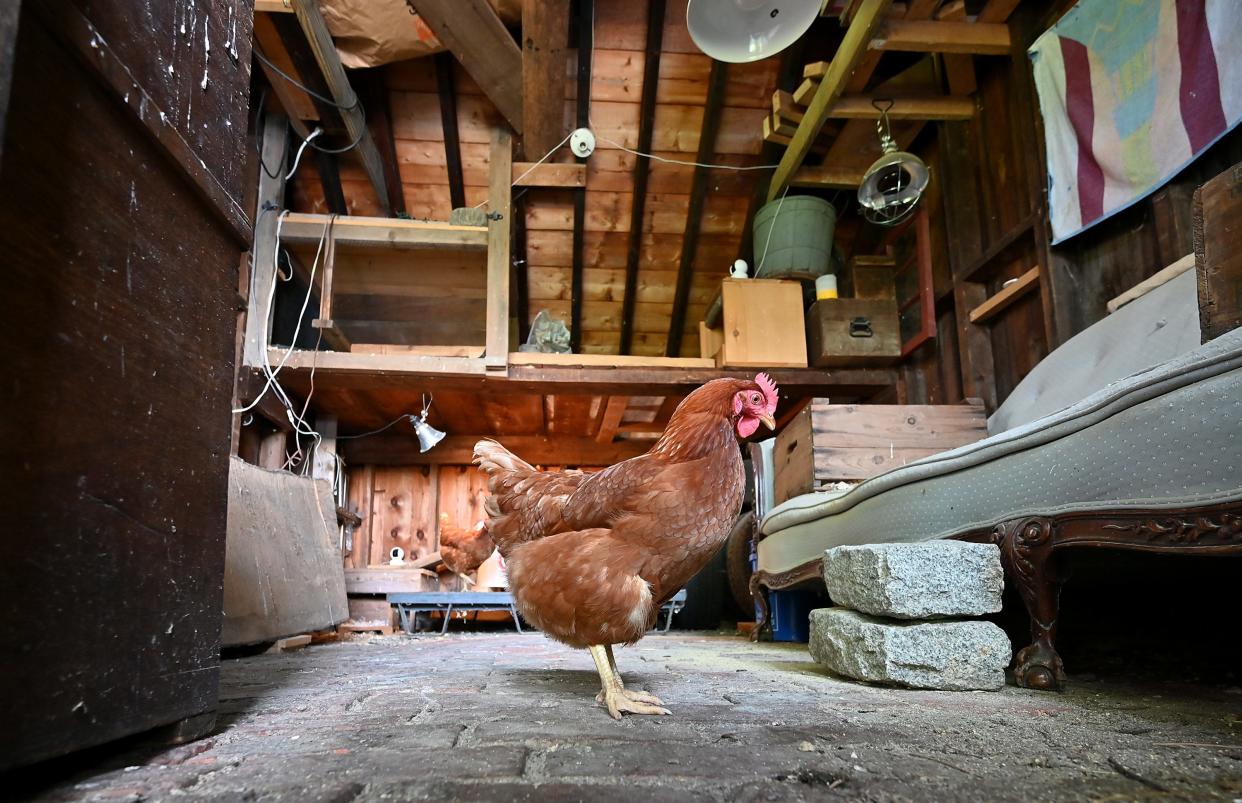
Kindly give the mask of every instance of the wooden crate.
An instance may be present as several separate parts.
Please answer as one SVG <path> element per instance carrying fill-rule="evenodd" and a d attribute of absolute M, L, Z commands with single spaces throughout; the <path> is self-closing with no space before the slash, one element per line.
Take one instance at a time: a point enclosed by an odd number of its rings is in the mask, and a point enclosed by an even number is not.
<path fill-rule="evenodd" d="M 864 300 L 885 299 L 896 299 L 895 277 L 896 271 L 895 260 L 889 256 L 857 255 L 848 260 L 842 279 L 842 295 Z"/>
<path fill-rule="evenodd" d="M 808 366 L 801 283 L 796 281 L 757 279 L 725 279 L 722 283 L 723 321 L 723 339 L 716 361 L 720 366 L 767 368 Z"/>
<path fill-rule="evenodd" d="M 888 365 L 900 358 L 901 348 L 898 314 L 895 299 L 862 300 L 845 298 L 819 301 L 811 306 L 807 319 L 808 341 L 810 362 L 817 367 L 851 367 Z"/>
<path fill-rule="evenodd" d="M 776 504 L 810 491 L 827 482 L 863 480 L 921 458 L 982 439 L 987 436 L 985 410 L 981 401 L 976 399 L 957 405 L 834 405 L 818 397 L 808 405 L 777 435 L 774 454 Z"/>

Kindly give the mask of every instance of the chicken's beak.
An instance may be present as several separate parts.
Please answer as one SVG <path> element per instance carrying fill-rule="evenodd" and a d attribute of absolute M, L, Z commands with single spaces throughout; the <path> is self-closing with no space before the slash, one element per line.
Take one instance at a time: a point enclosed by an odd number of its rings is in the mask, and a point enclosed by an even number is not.
<path fill-rule="evenodd" d="M 772 415 L 763 412 L 758 418 L 767 426 L 769 430 L 775 430 L 776 423 Z"/>

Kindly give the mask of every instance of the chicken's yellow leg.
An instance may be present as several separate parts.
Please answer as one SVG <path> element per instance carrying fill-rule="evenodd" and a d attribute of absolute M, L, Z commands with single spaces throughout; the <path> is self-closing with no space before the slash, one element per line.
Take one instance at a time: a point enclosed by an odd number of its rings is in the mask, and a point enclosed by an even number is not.
<path fill-rule="evenodd" d="M 663 707 L 632 699 L 625 691 L 609 659 L 609 650 L 603 645 L 591 645 L 589 649 L 601 679 L 602 689 L 597 699 L 606 706 L 610 715 L 615 719 L 620 719 L 621 712 L 640 714 L 667 715 L 669 711 Z"/>
<path fill-rule="evenodd" d="M 621 674 L 617 666 L 613 652 L 613 645 L 604 645 L 610 668 L 624 695 L 629 699 L 634 701 L 652 704 L 658 706 L 663 706 L 662 700 L 654 695 L 644 691 L 636 691 L 625 688 Z M 597 702 L 603 702 L 603 690 L 597 697 Z"/>

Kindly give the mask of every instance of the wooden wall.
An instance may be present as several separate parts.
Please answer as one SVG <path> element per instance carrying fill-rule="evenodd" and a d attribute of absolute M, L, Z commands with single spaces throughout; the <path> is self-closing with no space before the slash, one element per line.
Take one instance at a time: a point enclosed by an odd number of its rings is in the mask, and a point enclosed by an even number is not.
<path fill-rule="evenodd" d="M 132 2 L 76 3 L 22 3 L 0 169 L 0 240 L 9 290 L 0 294 L 0 342 L 7 374 L 0 409 L 0 517 L 7 535 L 0 591 L 0 661 L 0 770 L 181 721 L 181 738 L 195 738 L 210 729 L 217 703 L 238 269 L 245 215 L 237 213 L 245 192 L 250 6 L 237 0 L 215 0 L 190 7 Z M 210 28 L 212 45 L 225 39 L 235 20 L 236 58 L 214 55 L 204 63 L 202 30 Z M 198 26 L 195 35 L 178 34 L 182 24 Z"/>
<path fill-rule="evenodd" d="M 1242 131 L 1231 132 L 1165 186 L 1132 207 L 1057 247 L 1051 247 L 1046 218 L 1046 175 L 1042 123 L 1024 48 L 1073 4 L 1063 3 L 1052 9 L 1027 2 L 1010 19 L 1016 45 L 1012 58 L 976 57 L 977 115 L 969 122 L 942 123 L 917 148 L 931 167 L 933 184 L 925 199 L 932 221 L 938 338 L 911 355 L 903 367 L 903 389 L 910 403 L 950 403 L 964 397 L 981 397 L 993 410 L 1046 354 L 1106 315 L 1106 302 L 1192 251 L 1191 197 L 1198 186 L 1242 159 Z M 1005 282 L 1037 266 L 1042 270 L 1039 286 L 988 323 L 970 324 L 969 312 L 998 291 Z M 972 273 L 989 254 L 995 257 Z"/>
<path fill-rule="evenodd" d="M 373 466 L 351 467 L 348 471 L 348 508 L 362 516 L 362 524 L 355 530 L 351 548 L 346 558 L 346 566 L 352 568 L 387 564 L 392 547 L 402 547 L 409 561 L 426 556 L 438 549 L 440 514 L 446 513 L 452 526 L 469 529 L 485 517 L 483 502 L 487 495 L 485 474 L 473 466 L 439 465 L 417 466 Z"/>

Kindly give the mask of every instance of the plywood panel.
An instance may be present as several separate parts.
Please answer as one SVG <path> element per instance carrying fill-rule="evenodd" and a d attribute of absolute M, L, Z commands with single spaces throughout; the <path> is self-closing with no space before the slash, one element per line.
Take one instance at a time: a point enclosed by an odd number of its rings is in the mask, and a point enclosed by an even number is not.
<path fill-rule="evenodd" d="M 438 513 L 446 513 L 452 525 L 469 529 L 477 522 L 486 518 L 484 502 L 488 494 L 486 475 L 475 466 L 440 466 L 438 470 L 439 478 L 439 490 Z"/>
<path fill-rule="evenodd" d="M 232 457 L 230 468 L 226 562 L 225 566 L 222 645 L 231 646 L 269 641 L 303 632 L 331 627 L 349 617 L 338 541 L 335 506 L 329 483 L 282 472 L 268 471 Z"/>
<path fill-rule="evenodd" d="M 374 477 L 372 541 L 368 565 L 386 565 L 392 547 L 401 547 L 409 560 L 423 557 L 438 549 L 435 522 L 434 482 L 429 466 L 415 467 L 376 467 Z"/>

